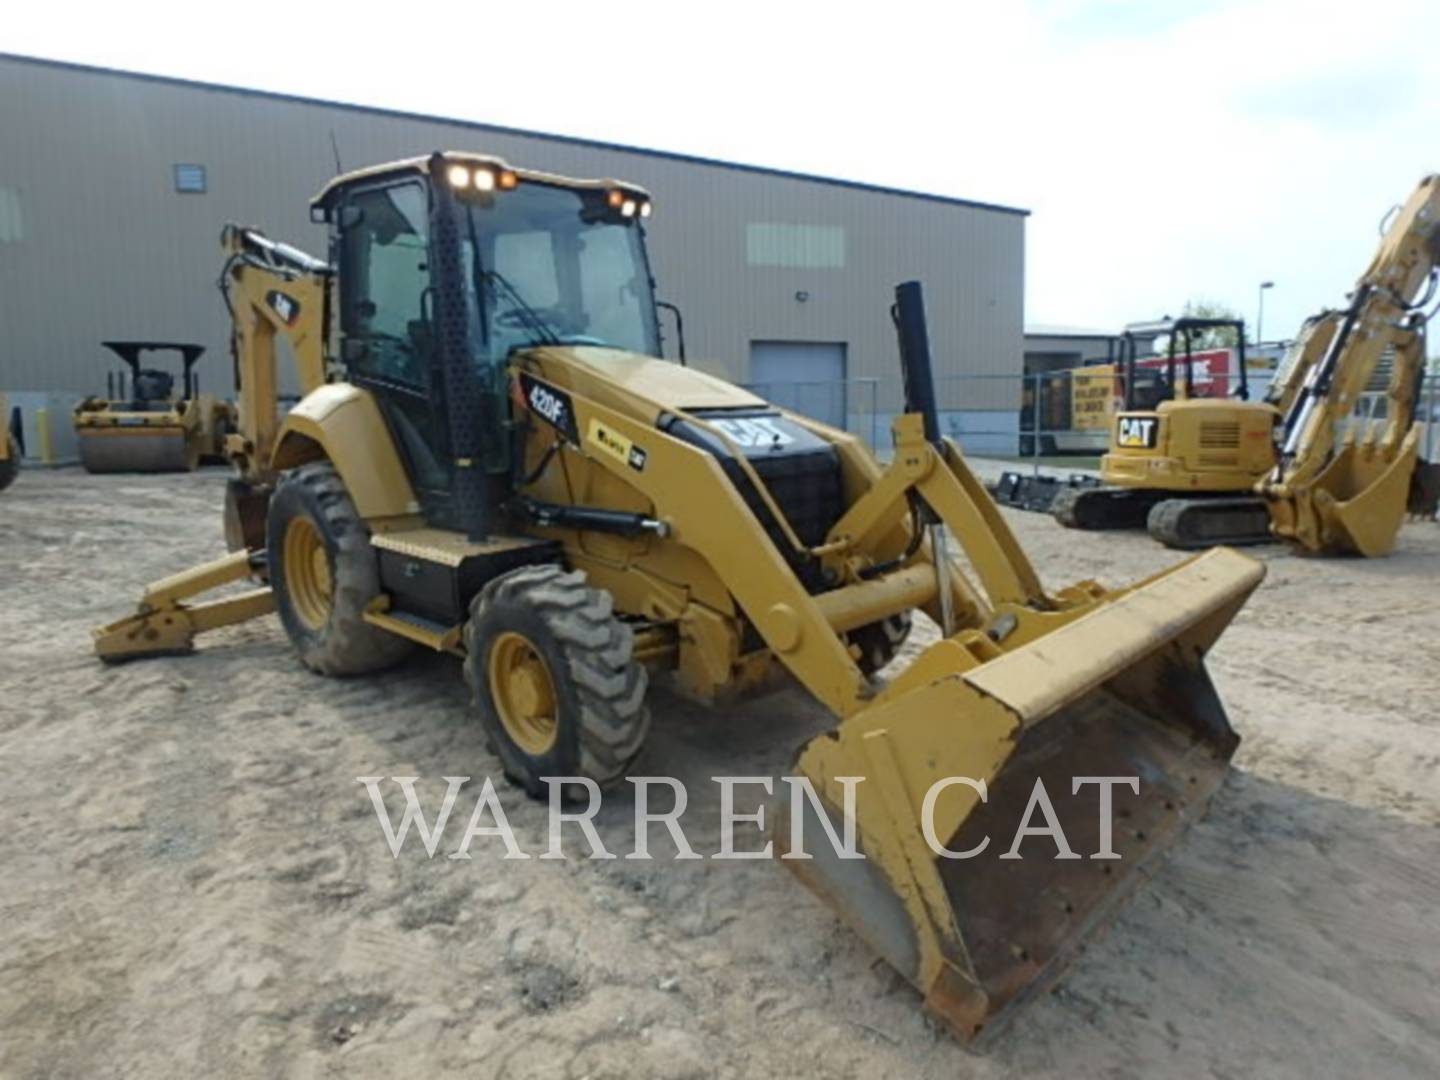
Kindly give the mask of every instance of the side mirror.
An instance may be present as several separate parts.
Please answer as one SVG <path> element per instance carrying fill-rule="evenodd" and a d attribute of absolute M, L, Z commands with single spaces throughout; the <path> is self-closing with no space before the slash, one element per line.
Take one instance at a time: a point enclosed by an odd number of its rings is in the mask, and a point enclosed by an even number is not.
<path fill-rule="evenodd" d="M 340 207 L 337 219 L 339 227 L 343 230 L 352 228 L 362 223 L 364 219 L 364 209 L 349 203 Z"/>

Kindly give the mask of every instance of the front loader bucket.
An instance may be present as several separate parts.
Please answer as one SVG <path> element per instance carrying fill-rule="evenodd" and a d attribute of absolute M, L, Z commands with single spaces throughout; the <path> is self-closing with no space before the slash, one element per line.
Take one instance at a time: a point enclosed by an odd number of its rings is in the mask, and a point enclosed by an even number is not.
<path fill-rule="evenodd" d="M 101 429 L 83 430 L 78 433 L 79 453 L 83 467 L 90 473 L 193 471 L 198 463 L 198 444 L 188 437 L 186 429 L 176 426 L 117 426 Z"/>
<path fill-rule="evenodd" d="M 837 836 L 844 825 L 842 777 L 860 777 L 853 806 L 861 858 L 844 858 L 827 840 L 813 804 L 804 802 L 801 838 L 787 813 L 776 816 L 776 849 L 786 864 L 924 995 L 926 1006 L 963 1039 L 972 1039 L 1054 978 L 1206 806 L 1220 784 L 1238 743 L 1202 661 L 1206 652 L 1263 577 L 1263 565 L 1228 549 L 1216 549 L 1132 588 L 1107 595 L 1081 614 L 1017 612 L 1015 628 L 998 646 L 972 630 L 938 642 L 914 661 L 877 700 L 801 750 L 797 768 L 815 786 Z M 1022 821 L 1038 832 L 1048 826 L 1043 806 L 1030 806 L 1041 783 L 1072 856 L 1061 858 L 1053 835 L 1018 835 Z M 1101 788 L 1083 777 L 1134 778 L 1135 787 L 1111 784 L 1112 813 L 1102 816 Z M 952 853 L 975 852 L 971 858 L 940 857 L 934 844 Z"/>

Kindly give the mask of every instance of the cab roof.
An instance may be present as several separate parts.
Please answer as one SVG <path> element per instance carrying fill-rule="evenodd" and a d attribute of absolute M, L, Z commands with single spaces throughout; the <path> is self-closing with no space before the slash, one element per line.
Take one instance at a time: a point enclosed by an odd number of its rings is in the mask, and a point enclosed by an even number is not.
<path fill-rule="evenodd" d="M 464 151 L 438 151 L 434 154 L 401 159 L 344 173 L 330 180 L 310 201 L 313 208 L 327 209 L 338 193 L 359 181 L 407 174 L 427 177 L 431 175 L 432 162 L 439 158 L 444 166 L 456 163 L 490 166 L 498 171 L 511 171 L 523 182 L 539 183 L 581 190 L 604 190 L 616 188 L 647 198 L 650 192 L 634 184 L 610 178 L 582 179 L 515 167 L 498 156 Z"/>

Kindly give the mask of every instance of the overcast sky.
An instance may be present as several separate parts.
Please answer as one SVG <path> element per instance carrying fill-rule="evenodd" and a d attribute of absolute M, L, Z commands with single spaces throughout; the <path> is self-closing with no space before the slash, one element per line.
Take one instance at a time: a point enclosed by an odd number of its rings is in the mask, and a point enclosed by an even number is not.
<path fill-rule="evenodd" d="M 1189 297 L 1220 301 L 1254 319 L 1259 281 L 1276 281 L 1266 300 L 1265 337 L 1289 336 L 1306 313 L 1340 301 L 1371 255 L 1380 216 L 1440 164 L 1440 2 L 1381 0 L 1344 4 L 1294 0 L 1037 0 L 994 3 L 653 3 L 648 1 L 286 4 L 243 6 L 143 3 L 11 5 L 1 48 L 12 52 L 475 120 L 898 186 L 1028 208 L 1027 321 L 1106 327 L 1178 311 Z"/>

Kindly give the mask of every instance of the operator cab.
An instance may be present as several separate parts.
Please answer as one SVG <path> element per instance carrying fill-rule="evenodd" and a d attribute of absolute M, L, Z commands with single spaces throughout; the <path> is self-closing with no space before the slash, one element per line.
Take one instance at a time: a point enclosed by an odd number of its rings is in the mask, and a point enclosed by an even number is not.
<path fill-rule="evenodd" d="M 149 341 L 103 341 L 102 345 L 122 361 L 130 373 L 131 394 L 125 394 L 125 377 L 123 372 L 107 372 L 107 394 L 110 409 L 117 411 L 146 412 L 168 411 L 178 403 L 195 397 L 198 389 L 194 368 L 206 348 L 200 344 Z M 174 353 L 178 356 L 181 373 L 181 392 L 178 399 L 175 392 L 176 376 L 162 368 L 143 366 L 144 354 L 152 352 L 163 354 Z"/>
<path fill-rule="evenodd" d="M 403 457 L 427 518 L 434 524 L 471 531 L 508 484 L 512 454 L 507 369 L 516 351 L 539 346 L 566 346 L 661 357 L 661 342 L 642 222 L 651 215 L 651 197 L 641 188 L 611 180 L 575 180 L 514 168 L 498 157 L 461 153 L 437 153 L 347 174 L 329 183 L 312 202 L 312 217 L 330 225 L 331 263 L 338 271 L 336 355 L 349 381 L 374 393 Z"/>
<path fill-rule="evenodd" d="M 1199 336 L 1211 330 L 1234 330 L 1240 377 L 1232 395 L 1242 401 L 1249 401 L 1245 324 L 1243 320 L 1185 316 L 1151 323 L 1137 323 L 1126 326 L 1121 343 L 1125 411 L 1154 411 L 1163 401 L 1190 400 L 1198 396 L 1232 396 L 1228 386 L 1224 395 L 1197 395 L 1194 366 Z M 1138 341 L 1152 340 L 1162 335 L 1168 337 L 1164 369 L 1138 366 Z"/>
<path fill-rule="evenodd" d="M 1276 412 L 1268 405 L 1250 403 L 1243 320 L 1224 318 L 1186 317 L 1127 326 L 1120 345 L 1124 408 L 1115 415 L 1109 452 L 1102 458 L 1101 475 L 1107 484 L 1158 491 L 1219 492 L 1247 490 L 1272 461 L 1272 430 Z M 1213 330 L 1232 330 L 1240 375 L 1232 387 L 1226 376 L 1205 370 L 1196 378 L 1197 354 L 1204 355 L 1201 335 Z M 1168 335 L 1163 365 L 1139 363 L 1137 343 Z"/>

